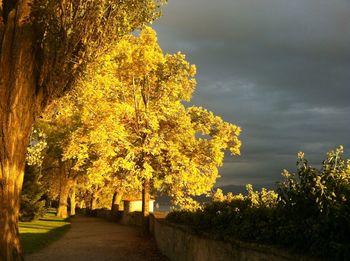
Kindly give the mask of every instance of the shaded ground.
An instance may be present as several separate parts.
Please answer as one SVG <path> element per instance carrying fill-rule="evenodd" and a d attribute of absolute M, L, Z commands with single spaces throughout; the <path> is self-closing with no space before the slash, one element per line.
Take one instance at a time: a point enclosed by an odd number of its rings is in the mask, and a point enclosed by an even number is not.
<path fill-rule="evenodd" d="M 82 216 L 79 215 L 71 219 L 71 229 L 63 236 L 59 240 L 54 242 L 47 247 L 35 253 L 26 256 L 26 261 L 74 261 L 78 260 L 90 261 L 94 260 L 103 261 L 111 260 L 126 261 L 139 261 L 143 260 L 150 261 L 164 261 L 168 260 L 159 253 L 152 239 L 143 237 L 138 229 L 134 227 L 125 226 L 111 222 L 106 221 L 102 219 Z"/>

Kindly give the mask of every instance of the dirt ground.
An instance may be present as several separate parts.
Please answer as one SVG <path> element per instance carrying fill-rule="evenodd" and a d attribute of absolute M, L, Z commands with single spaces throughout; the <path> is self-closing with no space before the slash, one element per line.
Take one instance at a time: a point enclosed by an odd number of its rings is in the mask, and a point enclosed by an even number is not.
<path fill-rule="evenodd" d="M 168 259 L 161 255 L 157 249 L 154 241 L 150 238 L 144 237 L 138 228 L 134 227 L 126 226 L 111 222 L 106 221 L 102 219 L 77 215 L 71 219 L 71 229 L 63 236 L 59 239 L 40 251 L 26 256 L 25 261 L 94 261 L 110 261 L 114 260 L 123 261 L 168 261 Z"/>

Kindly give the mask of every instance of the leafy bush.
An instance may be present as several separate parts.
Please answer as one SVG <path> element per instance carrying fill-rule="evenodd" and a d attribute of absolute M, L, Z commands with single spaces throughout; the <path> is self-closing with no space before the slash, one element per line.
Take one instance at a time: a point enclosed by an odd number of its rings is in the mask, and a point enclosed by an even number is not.
<path fill-rule="evenodd" d="M 276 192 L 263 189 L 259 192 L 253 191 L 252 185 L 247 185 L 248 196 L 230 194 L 225 197 L 220 190 L 213 196 L 212 202 L 208 203 L 201 208 L 194 211 L 178 211 L 170 213 L 167 218 L 170 221 L 192 226 L 198 232 L 208 232 L 222 238 L 235 238 L 243 240 L 284 246 L 299 252 L 336 260 L 346 260 L 350 253 L 350 166 L 349 159 L 346 163 L 342 156 L 344 148 L 340 147 L 336 150 L 329 152 L 321 168 L 317 169 L 310 166 L 303 153 L 298 153 L 297 170 L 296 175 L 283 170 L 284 181 L 277 184 Z"/>
<path fill-rule="evenodd" d="M 278 185 L 279 203 L 278 207 L 279 221 L 277 235 L 281 243 L 288 245 L 291 241 L 296 248 L 316 254 L 342 259 L 346 257 L 350 252 L 349 248 L 350 244 L 349 236 L 350 232 L 350 164 L 342 158 L 343 148 L 340 147 L 334 151 L 330 151 L 325 159 L 320 170 L 310 166 L 303 153 L 298 153 L 297 170 L 297 174 L 290 173 L 286 170 L 282 174 L 286 180 Z"/>
<path fill-rule="evenodd" d="M 185 224 L 192 226 L 195 231 L 199 232 L 204 231 L 222 237 L 231 237 L 235 235 L 240 235 L 239 238 L 248 240 L 251 238 L 256 238 L 259 242 L 261 237 L 266 237 L 267 233 L 259 235 L 260 231 L 269 231 L 266 226 L 271 225 L 269 221 L 272 217 L 272 213 L 271 209 L 277 205 L 277 195 L 275 192 L 264 189 L 260 192 L 254 191 L 251 185 L 247 185 L 248 195 L 244 197 L 243 195 L 232 195 L 230 193 L 225 197 L 220 189 L 213 195 L 213 201 L 204 205 L 203 208 L 191 212 L 189 211 L 183 210 L 171 212 L 167 217 L 168 220 L 178 223 Z"/>

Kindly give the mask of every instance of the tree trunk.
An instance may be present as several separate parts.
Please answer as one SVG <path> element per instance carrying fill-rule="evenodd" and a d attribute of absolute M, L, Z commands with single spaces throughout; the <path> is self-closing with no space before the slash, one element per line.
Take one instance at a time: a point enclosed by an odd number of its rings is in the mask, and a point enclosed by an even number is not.
<path fill-rule="evenodd" d="M 76 183 L 75 181 L 71 189 L 70 202 L 70 216 L 74 216 L 76 213 L 75 214 L 76 204 L 76 199 L 75 201 L 76 195 Z"/>
<path fill-rule="evenodd" d="M 143 183 L 142 196 L 142 213 L 144 217 L 148 217 L 149 216 L 149 212 L 150 196 L 150 181 L 149 179 L 145 179 Z"/>
<path fill-rule="evenodd" d="M 119 211 L 120 204 L 124 193 L 122 192 L 116 192 L 113 194 L 112 207 L 112 212 L 116 212 Z"/>
<path fill-rule="evenodd" d="M 89 192 L 85 192 L 84 199 L 86 211 L 89 212 L 91 209 L 91 197 Z"/>
<path fill-rule="evenodd" d="M 91 196 L 91 210 L 95 210 L 97 205 L 97 194 L 96 196 L 94 192 Z"/>
<path fill-rule="evenodd" d="M 142 213 L 144 218 L 143 219 L 143 233 L 146 235 L 150 234 L 149 233 L 149 216 L 150 210 L 149 212 L 150 196 L 150 180 L 146 178 L 143 183 L 142 196 Z"/>
<path fill-rule="evenodd" d="M 92 193 L 91 194 L 91 210 L 95 210 L 97 207 L 97 200 L 99 196 L 101 191 L 102 191 L 103 187 L 100 187 L 97 189 Z"/>
<path fill-rule="evenodd" d="M 68 215 L 68 198 L 71 185 L 71 183 L 68 177 L 68 175 L 65 162 L 60 162 L 60 170 L 59 168 L 60 174 L 60 188 L 59 201 L 59 205 L 57 211 L 57 217 L 66 218 Z"/>
<path fill-rule="evenodd" d="M 2 162 L 1 171 L 2 181 L 0 197 L 0 204 L 1 208 L 0 215 L 0 260 L 22 260 L 22 254 L 20 244 L 19 233 L 18 228 L 19 208 L 19 204 L 21 188 L 23 180 L 23 172 L 17 164 L 12 164 L 7 161 Z"/>
<path fill-rule="evenodd" d="M 67 218 L 68 216 L 68 204 L 67 204 L 69 193 L 69 187 L 64 187 L 60 189 L 59 204 L 57 211 L 57 217 L 63 218 Z"/>
<path fill-rule="evenodd" d="M 29 11 L 28 1 L 24 0 L 22 1 L 0 1 L 0 204 L 1 208 L 0 215 L 0 260 L 10 261 L 23 259 L 20 244 L 18 228 L 19 207 L 20 203 L 20 196 L 23 180 L 25 161 L 25 157 L 32 125 L 35 115 L 38 103 L 41 103 L 37 90 L 36 85 L 37 72 L 35 62 L 35 52 L 34 47 L 35 39 L 34 31 L 27 19 Z"/>

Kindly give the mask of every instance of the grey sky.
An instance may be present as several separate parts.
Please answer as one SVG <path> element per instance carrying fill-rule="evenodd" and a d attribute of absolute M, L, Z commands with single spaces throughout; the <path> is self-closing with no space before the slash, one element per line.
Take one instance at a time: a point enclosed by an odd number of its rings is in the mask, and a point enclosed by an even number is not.
<path fill-rule="evenodd" d="M 283 167 L 294 171 L 297 151 L 304 151 L 312 163 L 319 164 L 324 158 L 327 151 L 341 144 L 345 147 L 345 155 L 349 158 L 350 144 L 350 0 L 174 0 L 170 0 L 164 11 L 164 16 L 154 24 L 162 48 L 168 52 L 182 51 L 190 62 L 197 65 L 198 72 L 197 76 L 198 84 L 192 103 L 206 107 L 225 119 L 242 127 L 242 156 L 235 158 L 226 157 L 218 184 L 272 183 L 280 178 L 280 173 Z"/>

